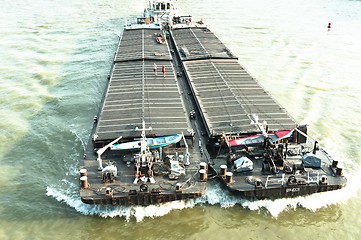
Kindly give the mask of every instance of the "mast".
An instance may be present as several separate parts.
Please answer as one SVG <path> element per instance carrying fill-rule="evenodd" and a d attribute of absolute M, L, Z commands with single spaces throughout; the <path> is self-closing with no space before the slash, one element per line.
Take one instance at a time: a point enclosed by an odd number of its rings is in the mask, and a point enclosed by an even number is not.
<path fill-rule="evenodd" d="M 151 152 L 150 152 L 147 140 L 145 131 L 148 130 L 152 130 L 151 126 L 150 128 L 145 128 L 145 122 L 143 118 L 142 124 L 142 128 L 140 130 L 138 127 L 134 130 L 138 131 L 142 131 L 141 135 L 140 148 L 140 152 L 137 157 L 136 160 L 135 167 L 136 165 L 136 171 L 135 178 L 133 183 L 136 184 L 141 180 L 141 181 L 146 182 L 148 181 L 152 183 L 155 183 L 153 171 L 153 157 Z"/>

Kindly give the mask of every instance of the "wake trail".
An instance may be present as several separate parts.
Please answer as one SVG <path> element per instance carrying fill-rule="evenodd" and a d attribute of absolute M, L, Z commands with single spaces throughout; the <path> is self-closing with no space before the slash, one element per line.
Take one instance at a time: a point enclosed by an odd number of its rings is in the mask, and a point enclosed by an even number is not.
<path fill-rule="evenodd" d="M 168 214 L 172 211 L 196 207 L 197 206 L 218 205 L 222 208 L 230 208 L 238 205 L 246 209 L 253 211 L 257 211 L 261 214 L 267 214 L 276 219 L 280 213 L 291 210 L 296 210 L 300 207 L 310 210 L 311 212 L 315 212 L 319 209 L 336 204 L 342 204 L 356 195 L 360 188 L 358 183 L 361 179 L 361 169 L 360 169 L 350 177 L 346 187 L 342 189 L 334 191 L 313 194 L 308 196 L 291 198 L 285 198 L 273 200 L 250 200 L 234 196 L 223 189 L 218 183 L 210 182 L 205 195 L 197 199 L 185 201 L 178 201 L 161 204 L 146 206 L 115 206 L 93 205 L 88 205 L 81 202 L 77 185 L 67 180 L 63 179 L 59 185 L 47 186 L 47 196 L 53 197 L 58 201 L 66 204 L 80 213 L 84 215 L 93 215 L 105 218 L 112 218 L 117 217 L 124 218 L 126 222 L 134 219 L 138 222 L 142 221 L 146 218 L 157 218 Z"/>

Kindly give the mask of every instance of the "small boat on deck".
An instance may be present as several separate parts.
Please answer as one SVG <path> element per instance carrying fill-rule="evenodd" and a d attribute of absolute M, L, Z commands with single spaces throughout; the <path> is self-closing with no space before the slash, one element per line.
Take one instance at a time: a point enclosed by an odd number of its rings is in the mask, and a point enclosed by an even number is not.
<path fill-rule="evenodd" d="M 266 138 L 267 137 L 273 142 L 276 142 L 289 137 L 291 136 L 294 130 L 295 129 L 290 129 L 288 130 L 284 130 L 272 131 L 267 133 L 267 136 L 262 135 L 264 134 L 258 134 L 250 136 L 244 137 L 238 137 L 234 139 L 229 140 L 228 143 L 231 147 L 239 146 L 243 145 L 244 146 L 254 146 L 259 144 L 263 144 Z"/>
<path fill-rule="evenodd" d="M 176 135 L 165 136 L 154 138 L 148 138 L 147 140 L 147 144 L 149 148 L 150 149 L 154 149 L 159 148 L 178 143 L 183 138 L 183 134 L 174 134 Z M 140 150 L 141 146 L 141 140 L 137 141 L 128 142 L 124 143 L 114 144 L 109 148 L 112 150 L 118 150 L 127 151 L 136 150 Z"/>

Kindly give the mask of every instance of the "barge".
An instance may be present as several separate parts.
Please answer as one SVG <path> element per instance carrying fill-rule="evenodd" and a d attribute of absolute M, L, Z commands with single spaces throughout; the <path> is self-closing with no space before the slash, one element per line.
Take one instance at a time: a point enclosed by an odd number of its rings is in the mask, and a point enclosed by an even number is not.
<path fill-rule="evenodd" d="M 250 198 L 275 198 L 292 197 L 339 189 L 345 186 L 347 181 L 339 164 L 312 138 L 307 135 L 307 126 L 297 124 L 289 115 L 255 79 L 238 63 L 238 59 L 209 29 L 203 21 L 193 22 L 192 17 L 178 14 L 172 0 L 153 0 L 144 11 L 144 15 L 126 24 L 119 42 L 99 111 L 95 117 L 91 134 L 80 166 L 80 199 L 87 204 L 134 205 L 147 205 L 198 198 L 206 193 L 208 178 L 216 178 L 233 194 Z"/>

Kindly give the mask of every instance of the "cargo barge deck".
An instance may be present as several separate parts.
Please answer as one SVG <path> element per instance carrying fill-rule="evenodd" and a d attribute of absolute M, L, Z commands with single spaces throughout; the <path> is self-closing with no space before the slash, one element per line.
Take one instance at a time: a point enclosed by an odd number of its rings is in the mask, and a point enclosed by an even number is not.
<path fill-rule="evenodd" d="M 179 200 L 186 200 L 201 197 L 206 192 L 207 178 L 215 176 L 231 192 L 243 197 L 268 198 L 291 197 L 338 189 L 347 184 L 341 169 L 332 158 L 314 142 L 310 148 L 307 127 L 298 125 L 289 115 L 272 97 L 238 62 L 238 58 L 201 22 L 193 23 L 189 16 L 172 18 L 165 24 L 155 24 L 153 19 L 147 15 L 138 19 L 138 23 L 125 28 L 117 49 L 99 113 L 94 119 L 94 126 L 81 163 L 80 178 L 80 196 L 83 202 L 89 204 L 133 205 L 147 205 Z M 141 147 L 142 143 L 166 138 L 175 134 L 183 137 L 178 142 L 162 147 Z M 127 146 L 133 142 L 132 148 L 120 150 L 113 146 Z M 162 1 L 157 0 L 148 8 L 154 10 Z M 145 154 L 150 158 L 146 161 L 142 158 Z M 289 131 L 280 138 L 280 132 Z M 250 139 L 262 139 L 250 143 Z"/>

